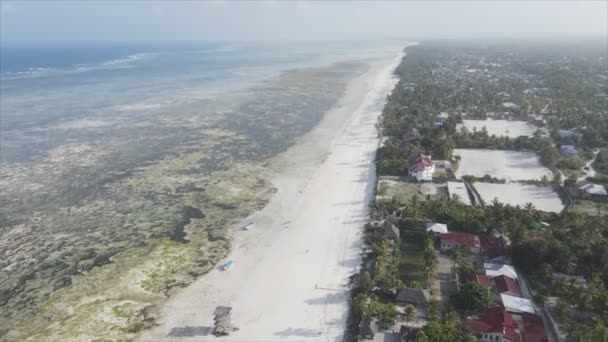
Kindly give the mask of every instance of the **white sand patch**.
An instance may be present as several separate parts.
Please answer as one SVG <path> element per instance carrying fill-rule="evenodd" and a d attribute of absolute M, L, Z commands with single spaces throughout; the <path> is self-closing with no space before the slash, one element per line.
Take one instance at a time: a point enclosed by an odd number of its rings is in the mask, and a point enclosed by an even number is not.
<path fill-rule="evenodd" d="M 316 127 L 295 145 L 272 162 L 272 169 L 278 171 L 272 182 L 279 190 L 267 206 L 245 220 L 257 222 L 254 230 L 236 232 L 231 255 L 234 265 L 229 271 L 214 270 L 187 287 L 165 305 L 158 327 L 142 335 L 139 340 L 204 341 L 342 341 L 347 315 L 348 279 L 360 266 L 361 230 L 368 217 L 368 204 L 372 196 L 375 184 L 374 154 L 379 142 L 375 125 L 380 111 L 374 103 L 385 98 L 395 84 L 392 72 L 402 58 L 393 56 L 372 63 L 370 70 L 350 83 L 344 97 L 324 118 Z M 217 338 L 211 335 L 181 336 L 169 336 L 173 328 L 194 327 L 208 327 L 213 325 L 212 311 L 219 305 L 233 306 L 232 323 L 240 329 L 225 337 Z"/>
<path fill-rule="evenodd" d="M 532 203 L 536 209 L 548 212 L 561 212 L 564 207 L 557 193 L 550 187 L 542 187 L 519 183 L 497 184 L 493 183 L 475 182 L 474 186 L 477 190 L 487 206 L 496 198 L 501 202 L 505 204 L 524 206 L 528 203 Z"/>
<path fill-rule="evenodd" d="M 552 180 L 552 175 L 551 171 L 540 163 L 535 153 L 529 152 L 502 150 L 466 149 L 454 149 L 454 155 L 459 155 L 461 159 L 456 175 L 459 178 L 465 175 L 469 175 L 481 177 L 487 174 L 497 178 L 509 180 L 538 180 L 544 176 Z"/>
<path fill-rule="evenodd" d="M 67 121 L 57 124 L 52 127 L 55 129 L 76 129 L 95 128 L 106 127 L 114 124 L 115 122 L 111 120 L 105 119 L 106 120 L 87 118 L 82 118 L 80 119 L 76 119 Z"/>
<path fill-rule="evenodd" d="M 489 135 L 506 136 L 513 138 L 521 136 L 532 136 L 538 128 L 531 124 L 525 121 L 519 121 L 499 120 L 487 119 L 485 120 L 463 120 L 462 124 L 456 125 L 459 131 L 461 127 L 465 127 L 470 131 L 476 130 L 480 132 L 485 126 Z"/>

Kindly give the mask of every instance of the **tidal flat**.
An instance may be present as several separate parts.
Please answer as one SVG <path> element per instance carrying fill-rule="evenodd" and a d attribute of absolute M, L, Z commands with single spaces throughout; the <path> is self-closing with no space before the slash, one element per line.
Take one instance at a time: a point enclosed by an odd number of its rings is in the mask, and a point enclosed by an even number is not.
<path fill-rule="evenodd" d="M 4 274 L 0 282 L 0 339 L 8 341 L 30 339 L 129 339 L 142 329 L 152 326 L 158 306 L 177 288 L 183 287 L 212 268 L 230 249 L 230 226 L 266 204 L 272 192 L 264 162 L 293 144 L 298 137 L 312 128 L 342 95 L 349 80 L 368 69 L 365 62 L 346 62 L 327 67 L 283 71 L 278 78 L 243 90 L 153 110 L 124 110 L 113 116 L 85 115 L 38 127 L 10 130 L 3 134 L 3 163 L 0 181 L 0 268 Z"/>

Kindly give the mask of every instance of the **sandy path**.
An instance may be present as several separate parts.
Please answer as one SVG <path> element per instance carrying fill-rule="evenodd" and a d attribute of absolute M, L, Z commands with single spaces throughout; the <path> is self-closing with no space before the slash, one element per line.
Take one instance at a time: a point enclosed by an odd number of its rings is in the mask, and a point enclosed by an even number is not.
<path fill-rule="evenodd" d="M 367 217 L 367 207 L 375 182 L 373 158 L 379 141 L 375 127 L 380 109 L 378 102 L 388 94 L 394 85 L 392 71 L 401 60 L 396 51 L 385 58 L 372 62 L 370 70 L 350 83 L 344 97 L 336 107 L 326 114 L 322 122 L 290 149 L 272 161 L 272 169 L 277 171 L 272 183 L 280 190 L 264 209 L 248 218 L 257 221 L 254 230 L 236 232 L 231 257 L 234 261 L 234 267 L 228 271 L 214 270 L 186 288 L 168 302 L 163 310 L 160 326 L 144 334 L 140 340 L 221 341 L 340 341 L 343 334 L 347 311 L 347 285 L 349 277 L 360 265 L 361 229 Z M 233 306 L 232 322 L 240 329 L 227 337 L 218 338 L 204 333 L 213 323 L 212 312 L 217 305 Z"/>

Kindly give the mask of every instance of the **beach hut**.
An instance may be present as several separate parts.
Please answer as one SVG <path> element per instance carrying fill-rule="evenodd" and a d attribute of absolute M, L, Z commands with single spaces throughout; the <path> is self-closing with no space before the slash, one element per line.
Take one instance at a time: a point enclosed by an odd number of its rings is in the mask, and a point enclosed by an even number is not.
<path fill-rule="evenodd" d="M 388 240 L 398 240 L 400 236 L 400 234 L 399 230 L 395 225 L 388 221 L 384 221 L 383 226 L 384 234 Z"/>
<path fill-rule="evenodd" d="M 396 297 L 396 302 L 400 303 L 416 305 L 414 306 L 418 307 L 425 307 L 430 299 L 430 295 L 426 290 L 416 288 L 404 287 L 398 293 Z"/>

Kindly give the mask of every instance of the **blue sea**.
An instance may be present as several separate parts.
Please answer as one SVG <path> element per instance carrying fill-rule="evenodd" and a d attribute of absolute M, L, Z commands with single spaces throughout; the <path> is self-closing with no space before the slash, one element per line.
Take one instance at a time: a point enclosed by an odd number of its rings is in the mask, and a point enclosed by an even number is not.
<path fill-rule="evenodd" d="M 98 45 L 3 45 L 0 52 L 0 117 L 3 130 L 26 129 L 71 118 L 84 116 L 106 110 L 108 115 L 113 115 L 111 110 L 117 106 L 147 103 L 148 108 L 152 108 L 154 103 L 170 104 L 177 98 L 182 100 L 194 92 L 223 89 L 244 88 L 276 76 L 282 70 L 327 65 L 340 60 L 371 57 L 391 46 L 395 46 L 394 42 L 306 42 L 302 43 L 205 43 L 188 45 L 166 44 Z"/>

